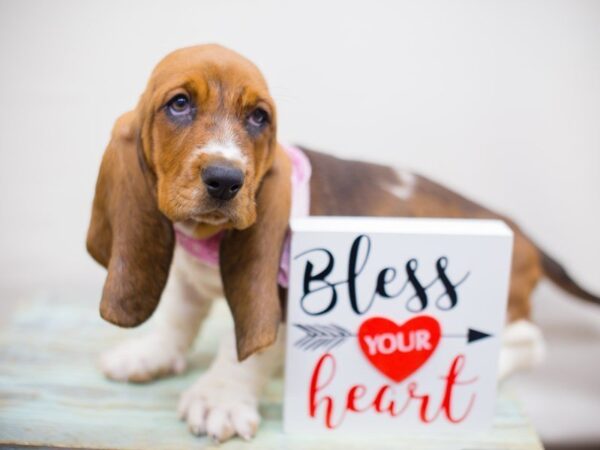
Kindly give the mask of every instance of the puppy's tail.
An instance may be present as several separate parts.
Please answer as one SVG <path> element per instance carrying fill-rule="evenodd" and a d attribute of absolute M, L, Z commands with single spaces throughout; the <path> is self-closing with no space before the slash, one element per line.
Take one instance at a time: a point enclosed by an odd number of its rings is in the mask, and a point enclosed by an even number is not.
<path fill-rule="evenodd" d="M 540 251 L 542 267 L 545 275 L 557 285 L 567 292 L 579 298 L 595 304 L 600 305 L 600 296 L 593 294 L 582 287 L 574 280 L 562 265 L 542 250 L 538 250 Z"/>

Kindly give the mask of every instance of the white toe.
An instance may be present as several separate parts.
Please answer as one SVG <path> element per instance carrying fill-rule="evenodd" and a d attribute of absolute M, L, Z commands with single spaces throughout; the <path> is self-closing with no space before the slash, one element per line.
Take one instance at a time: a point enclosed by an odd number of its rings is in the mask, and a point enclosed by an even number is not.
<path fill-rule="evenodd" d="M 209 411 L 206 423 L 206 433 L 214 442 L 222 442 L 232 437 L 236 433 L 229 418 L 229 408 L 221 407 L 218 406 L 213 408 Z"/>
<path fill-rule="evenodd" d="M 187 415 L 187 419 L 188 425 L 192 433 L 196 435 L 206 434 L 206 420 L 207 410 L 206 406 L 203 401 L 199 400 L 191 403 Z"/>
<path fill-rule="evenodd" d="M 260 417 L 256 409 L 245 405 L 241 405 L 231 414 L 231 418 L 236 434 L 246 440 L 250 440 L 256 433 L 260 421 Z"/>

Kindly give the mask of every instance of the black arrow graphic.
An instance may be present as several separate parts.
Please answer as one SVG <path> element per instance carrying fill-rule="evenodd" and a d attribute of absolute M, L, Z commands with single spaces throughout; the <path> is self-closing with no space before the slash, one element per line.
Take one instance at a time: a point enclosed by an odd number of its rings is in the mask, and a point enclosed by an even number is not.
<path fill-rule="evenodd" d="M 466 338 L 468 344 L 488 337 L 492 337 L 494 335 L 473 329 L 469 328 L 466 335 L 464 334 L 445 334 L 441 337 L 448 338 Z"/>
<path fill-rule="evenodd" d="M 469 329 L 468 332 L 467 338 L 467 342 L 470 343 L 492 336 L 492 334 L 487 333 L 480 331 L 472 329 Z"/>
<path fill-rule="evenodd" d="M 295 323 L 292 325 L 304 331 L 305 335 L 294 343 L 295 346 L 303 350 L 315 350 L 320 348 L 324 348 L 328 351 L 343 343 L 348 337 L 356 337 L 356 334 L 338 325 L 334 324 L 325 325 L 319 324 L 312 325 Z M 468 344 L 493 336 L 492 334 L 469 328 L 466 334 L 443 334 L 442 338 L 465 338 Z"/>

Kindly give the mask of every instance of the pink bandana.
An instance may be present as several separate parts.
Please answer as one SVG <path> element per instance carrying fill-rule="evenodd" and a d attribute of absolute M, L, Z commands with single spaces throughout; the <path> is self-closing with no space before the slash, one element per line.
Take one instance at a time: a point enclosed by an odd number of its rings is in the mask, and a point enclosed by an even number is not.
<path fill-rule="evenodd" d="M 283 146 L 292 164 L 292 172 L 291 176 L 292 192 L 291 217 L 301 217 L 309 215 L 310 201 L 310 188 L 311 166 L 307 157 L 300 149 L 290 146 Z M 224 232 L 220 232 L 206 239 L 197 239 L 176 226 L 175 230 L 177 243 L 190 254 L 199 260 L 212 267 L 219 267 L 219 249 Z M 288 229 L 283 248 L 278 276 L 278 284 L 283 287 L 288 287 L 290 258 L 290 233 Z"/>

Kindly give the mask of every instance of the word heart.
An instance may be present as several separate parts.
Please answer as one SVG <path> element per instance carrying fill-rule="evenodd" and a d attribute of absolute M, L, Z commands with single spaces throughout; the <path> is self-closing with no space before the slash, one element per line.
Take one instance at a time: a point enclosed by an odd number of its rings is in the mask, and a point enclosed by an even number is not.
<path fill-rule="evenodd" d="M 380 317 L 373 317 L 363 322 L 358 331 L 358 340 L 363 353 L 373 366 L 383 374 L 395 382 L 399 382 L 405 379 L 419 369 L 431 357 L 438 345 L 441 335 L 440 326 L 437 320 L 429 316 L 417 316 L 407 321 L 401 326 L 386 318 Z"/>
<path fill-rule="evenodd" d="M 477 377 L 465 379 L 461 374 L 466 363 L 465 355 L 459 354 L 452 360 L 446 374 L 435 378 L 437 383 L 442 382 L 444 390 L 440 391 L 439 386 L 429 386 L 429 392 L 416 381 L 398 385 L 385 384 L 372 391 L 368 390 L 370 386 L 360 383 L 350 386 L 342 399 L 326 391 L 337 384 L 336 376 L 338 372 L 336 359 L 331 353 L 326 353 L 319 358 L 311 376 L 309 388 L 309 416 L 316 419 L 322 410 L 322 419 L 326 428 L 331 429 L 337 428 L 342 424 L 347 413 L 363 413 L 370 411 L 378 415 L 386 415 L 390 417 L 397 417 L 416 407 L 420 423 L 429 424 L 443 417 L 450 423 L 460 423 L 468 417 L 476 399 L 476 394 L 470 385 L 476 383 Z M 457 401 L 456 396 L 463 398 Z"/>

